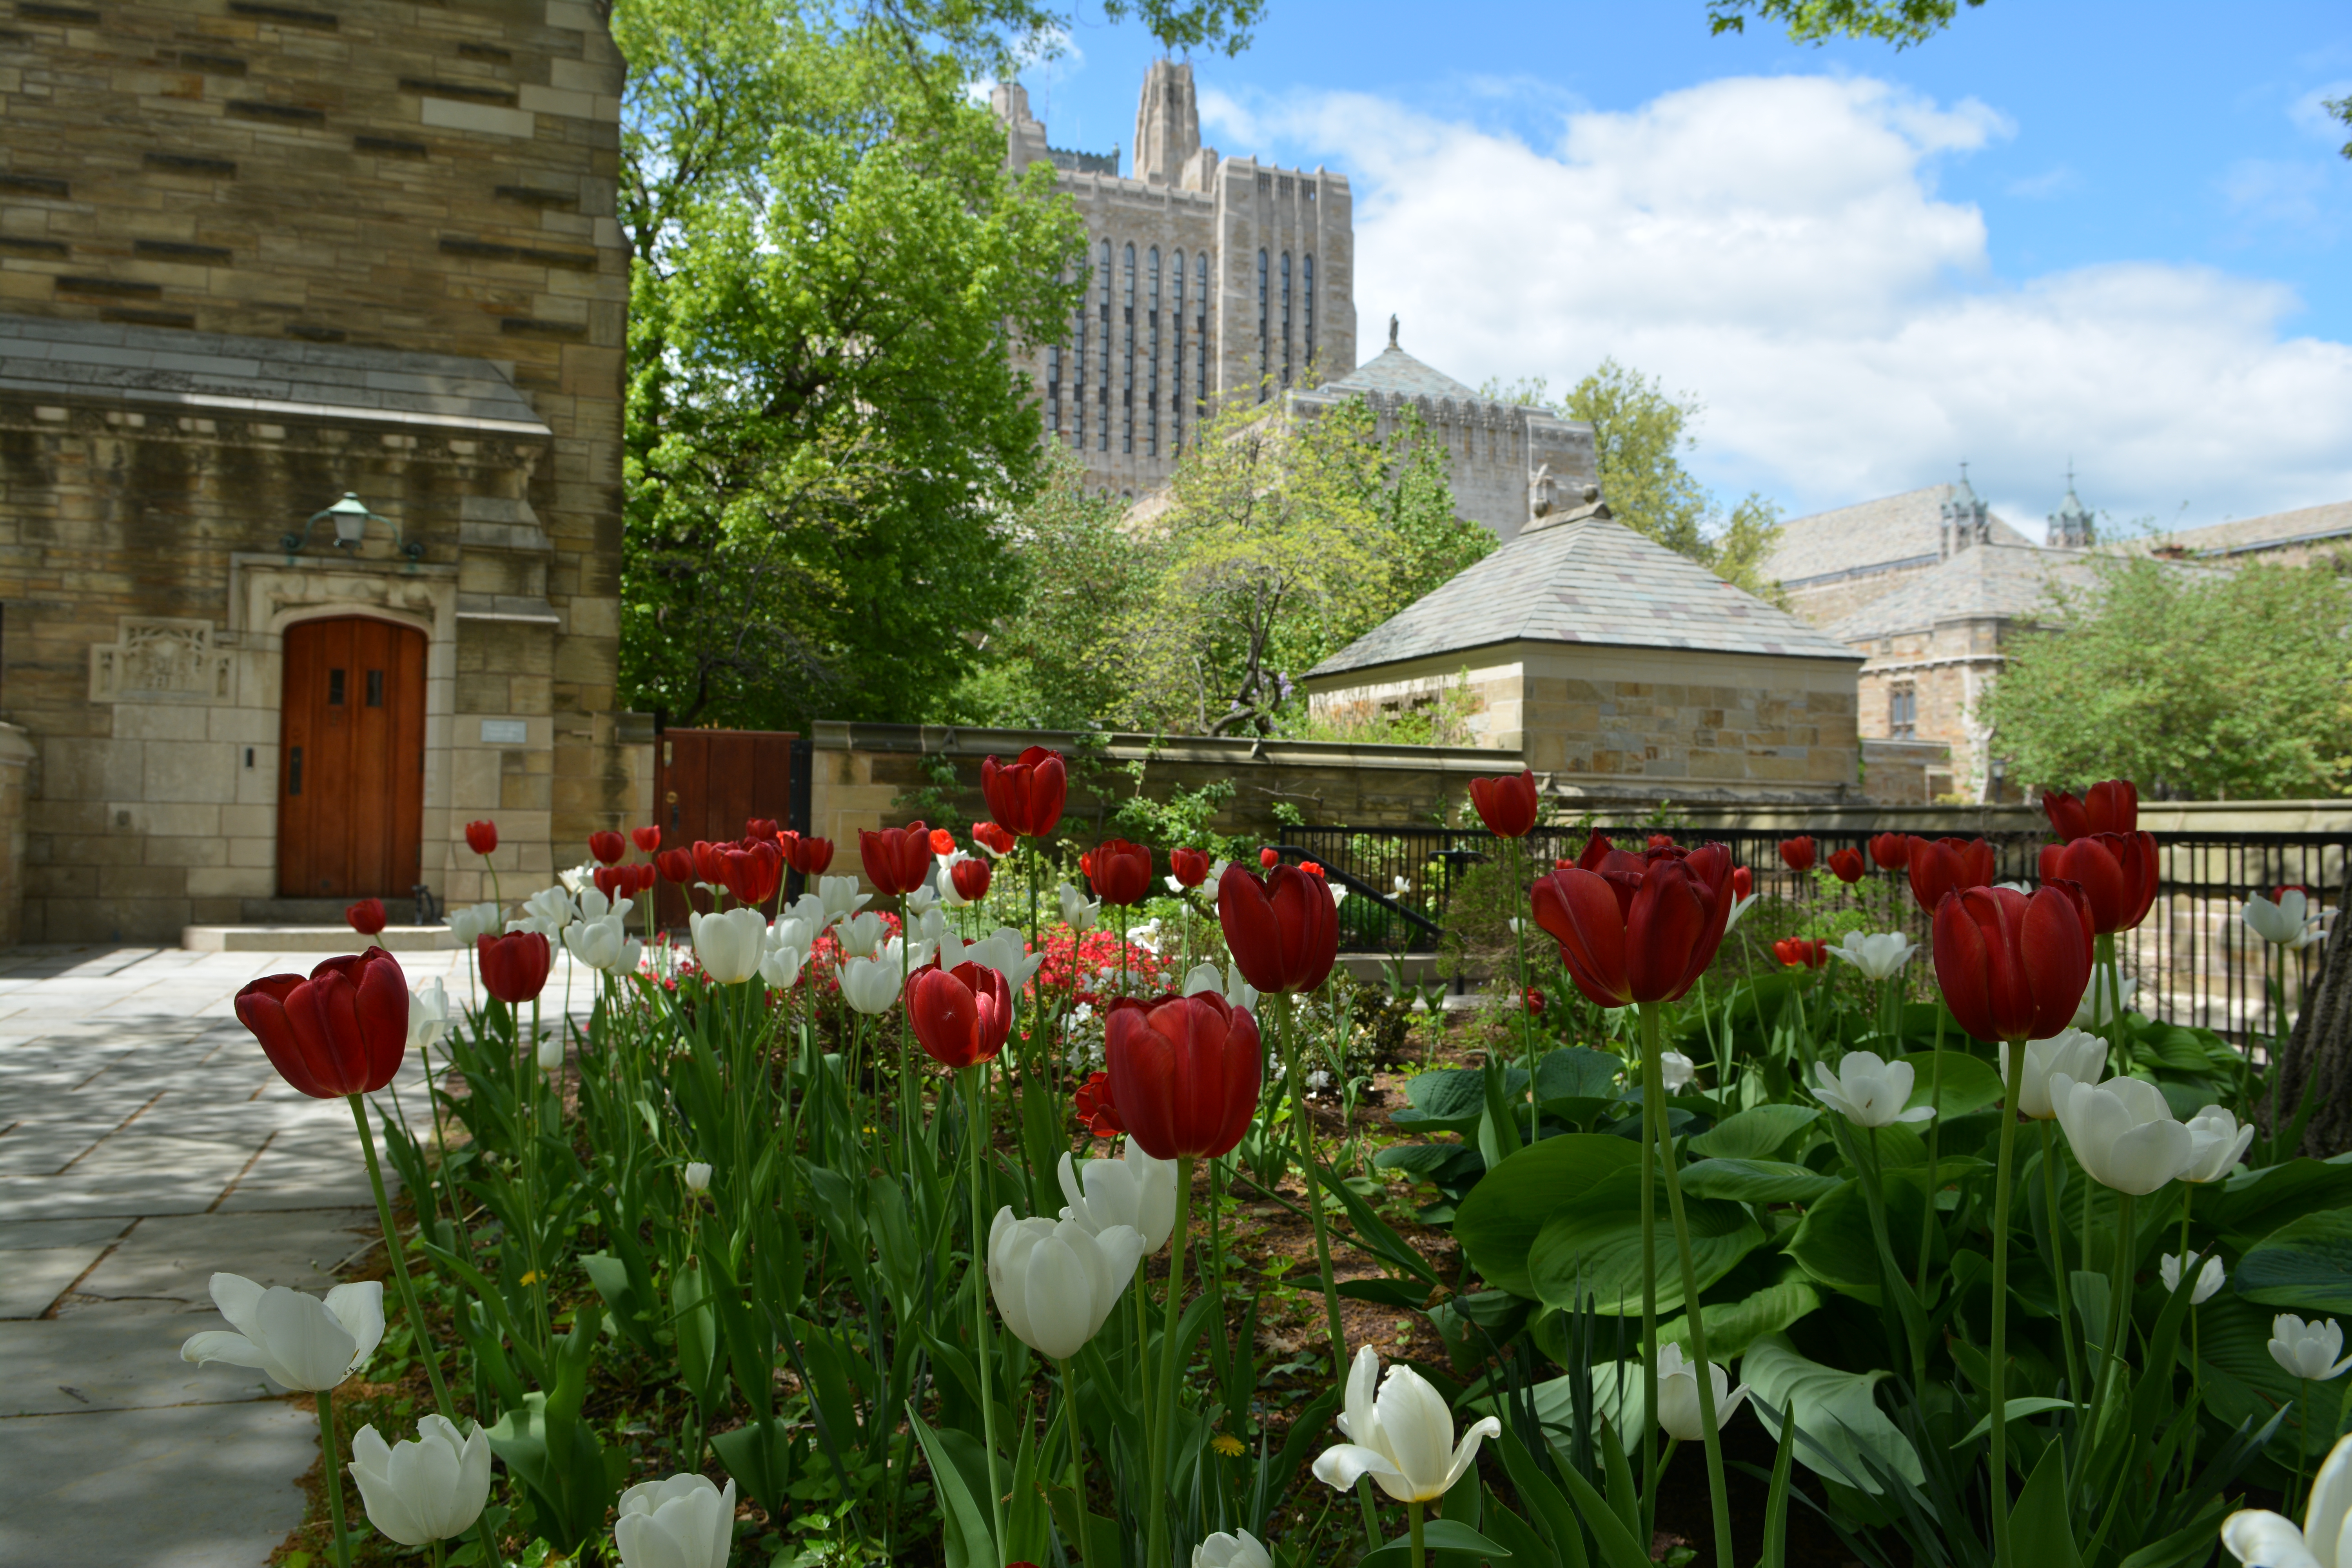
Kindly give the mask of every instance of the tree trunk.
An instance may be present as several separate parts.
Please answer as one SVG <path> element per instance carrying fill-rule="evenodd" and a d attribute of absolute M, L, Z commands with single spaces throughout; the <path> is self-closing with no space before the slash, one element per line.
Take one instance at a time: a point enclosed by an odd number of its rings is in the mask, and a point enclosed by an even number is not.
<path fill-rule="evenodd" d="M 2299 1152 L 2324 1159 L 2352 1149 L 2352 921 L 2336 920 L 2283 1058 L 2272 1115 L 2290 1121 L 2302 1102 L 2306 1084 L 2315 1081 L 2312 1112 Z"/>

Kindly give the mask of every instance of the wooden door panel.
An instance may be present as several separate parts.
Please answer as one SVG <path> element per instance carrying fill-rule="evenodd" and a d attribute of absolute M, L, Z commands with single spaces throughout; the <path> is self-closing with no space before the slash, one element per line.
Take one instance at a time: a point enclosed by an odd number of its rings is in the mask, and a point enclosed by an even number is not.
<path fill-rule="evenodd" d="M 744 731 L 673 729 L 663 731 L 657 752 L 656 800 L 663 848 L 689 847 L 695 840 L 734 841 L 742 837 L 748 819 L 764 816 L 785 824 L 791 815 L 793 732 Z M 687 910 L 678 889 L 665 882 L 658 905 L 658 917 L 669 925 L 684 921 Z"/>
<path fill-rule="evenodd" d="M 333 898 L 405 896 L 420 879 L 424 741 L 425 637 L 416 629 L 361 616 L 299 623 L 285 635 L 282 691 L 278 890 L 285 897 Z"/>

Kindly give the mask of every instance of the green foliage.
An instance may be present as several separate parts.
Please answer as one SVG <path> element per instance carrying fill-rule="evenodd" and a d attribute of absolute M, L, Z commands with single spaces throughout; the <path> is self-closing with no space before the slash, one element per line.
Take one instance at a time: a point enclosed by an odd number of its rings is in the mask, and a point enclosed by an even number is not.
<path fill-rule="evenodd" d="M 1792 42 L 1820 45 L 1833 37 L 1873 38 L 1894 44 L 1898 49 L 1927 41 L 1949 24 L 1958 11 L 1959 0 L 1707 0 L 1711 32 L 1743 33 L 1749 13 L 1761 21 L 1786 26 Z M 1982 5 L 1985 0 L 1965 0 L 1971 8 Z"/>
<path fill-rule="evenodd" d="M 2341 99 L 2323 100 L 2323 110 L 2352 129 L 2352 94 Z M 2344 157 L 2352 160 L 2352 140 L 2348 140 L 2339 151 Z"/>
<path fill-rule="evenodd" d="M 1083 236 L 1044 167 L 1017 184 L 1003 171 L 1002 132 L 986 110 L 933 90 L 941 62 L 882 30 L 835 26 L 826 14 L 729 0 L 626 0 L 612 25 L 631 68 L 622 128 L 620 220 L 633 245 L 622 624 L 623 700 L 688 722 L 782 728 L 815 716 L 907 718 L 924 714 L 973 658 L 963 634 L 1011 606 L 1016 576 L 1000 517 L 1030 499 L 1043 475 L 1035 420 L 1005 341 L 1043 342 L 1061 330 L 1070 290 L 1054 282 Z"/>
<path fill-rule="evenodd" d="M 2078 787 L 2101 777 L 2124 777 L 2188 798 L 2274 798 L 2333 795 L 2344 789 L 2349 750 L 2346 682 L 2352 674 L 2352 645 L 2347 637 L 2352 595 L 2336 572 L 2255 563 L 2229 575 L 2188 573 L 2144 557 L 2102 560 L 2093 588 L 2053 595 L 2063 630 L 2021 635 L 1981 710 L 2017 774 L 2049 787 Z"/>

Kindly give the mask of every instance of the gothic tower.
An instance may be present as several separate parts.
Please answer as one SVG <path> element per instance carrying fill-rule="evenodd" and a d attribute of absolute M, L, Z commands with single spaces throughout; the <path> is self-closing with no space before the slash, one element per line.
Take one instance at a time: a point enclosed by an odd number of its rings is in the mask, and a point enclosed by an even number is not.
<path fill-rule="evenodd" d="M 1162 59 L 1150 65 L 1139 101 L 1133 155 L 1133 178 L 1150 185 L 1179 184 L 1185 167 L 1201 147 L 1196 99 L 1191 64 Z"/>
<path fill-rule="evenodd" d="M 2067 490 L 2059 510 L 2048 517 L 2047 544 L 2052 548 L 2087 549 L 2095 543 L 2095 519 L 2076 496 L 2070 466 Z"/>
<path fill-rule="evenodd" d="M 1961 479 L 1949 491 L 1940 509 L 1942 556 L 1947 559 L 1961 551 L 1990 541 L 1989 505 L 1971 489 L 1963 463 Z"/>

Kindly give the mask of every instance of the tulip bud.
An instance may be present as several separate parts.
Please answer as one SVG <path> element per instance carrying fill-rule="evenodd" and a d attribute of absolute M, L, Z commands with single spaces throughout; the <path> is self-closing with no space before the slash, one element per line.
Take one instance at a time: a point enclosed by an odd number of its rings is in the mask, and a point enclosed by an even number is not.
<path fill-rule="evenodd" d="M 1191 1568 L 1275 1568 L 1266 1547 L 1246 1530 L 1234 1533 L 1214 1532 L 1203 1539 L 1194 1549 Z"/>
<path fill-rule="evenodd" d="M 1015 1219 L 1009 1206 L 999 1209 L 989 1237 L 988 1274 L 991 1291 L 1009 1331 L 1038 1353 L 1061 1361 L 1076 1354 L 1099 1330 L 1135 1271 L 1142 1252 L 1142 1238 L 1130 1226 L 1110 1226 L 1097 1235 L 1073 1220 Z"/>
<path fill-rule="evenodd" d="M 387 923 L 387 914 L 382 900 L 371 897 L 350 905 L 345 911 L 346 921 L 354 931 L 364 936 L 372 937 L 381 934 Z"/>
<path fill-rule="evenodd" d="M 464 833 L 468 847 L 477 854 L 487 857 L 494 853 L 499 844 L 498 829 L 493 822 L 478 820 L 465 825 Z"/>
<path fill-rule="evenodd" d="M 1071 884 L 1064 883 L 1058 888 L 1057 896 L 1064 921 L 1076 932 L 1082 933 L 1095 928 L 1099 912 L 1100 903 L 1088 902 Z"/>
<path fill-rule="evenodd" d="M 560 1035 L 551 1034 L 541 1038 L 536 1048 L 536 1064 L 544 1072 L 553 1073 L 562 1067 L 565 1058 L 565 1048 Z"/>
<path fill-rule="evenodd" d="M 1811 869 L 1815 863 L 1816 847 L 1814 839 L 1808 835 L 1781 841 L 1779 846 L 1780 857 L 1790 870 L 1801 874 Z"/>
<path fill-rule="evenodd" d="M 623 1568 L 725 1568 L 734 1541 L 734 1482 L 730 1478 L 723 1490 L 701 1474 L 678 1473 L 662 1480 L 631 1486 L 619 1495 L 614 1535 Z"/>
<path fill-rule="evenodd" d="M 1144 1255 L 1156 1254 L 1171 1233 L 1178 1205 L 1175 1162 L 1155 1159 L 1130 1138 L 1117 1159 L 1091 1158 L 1077 1165 L 1068 1152 L 1062 1153 L 1057 1168 L 1058 1182 L 1069 1204 L 1061 1215 L 1097 1235 L 1123 1225 L 1139 1232 Z"/>
<path fill-rule="evenodd" d="M 852 959 L 839 965 L 838 981 L 843 997 L 855 1011 L 868 1016 L 887 1013 L 898 998 L 902 978 L 898 963 L 879 959 Z"/>
<path fill-rule="evenodd" d="M 2200 1268 L 2191 1292 L 2190 1305 L 2200 1305 L 2217 1293 L 2226 1280 L 2226 1272 L 2219 1255 L 2207 1256 L 2193 1251 L 2184 1254 L 2166 1254 L 2160 1258 L 2158 1272 L 2167 1293 L 2178 1290 L 2185 1267 L 2195 1264 L 2200 1256 L 2204 1256 L 2203 1267 Z"/>
<path fill-rule="evenodd" d="M 2189 1163 L 2181 1172 L 2179 1179 L 2199 1185 L 2221 1181 L 2232 1173 L 2252 1144 L 2256 1129 L 2251 1124 L 2240 1128 L 2232 1112 L 2221 1106 L 2210 1104 L 2200 1109 L 2186 1124 L 2193 1140 Z"/>
<path fill-rule="evenodd" d="M 1683 1441 L 1699 1441 L 1705 1435 L 1698 1394 L 1696 1364 L 1687 1360 L 1680 1345 L 1670 1343 L 1658 1346 L 1658 1423 L 1669 1436 Z M 1727 1426 L 1749 1392 L 1744 1384 L 1733 1391 L 1723 1366 L 1708 1363 L 1717 1430 Z"/>
<path fill-rule="evenodd" d="M 608 866 L 618 863 L 626 853 L 626 843 L 619 832 L 613 830 L 599 830 L 589 835 L 587 841 L 591 853 L 597 861 Z"/>
<path fill-rule="evenodd" d="M 1661 1052 L 1660 1060 L 1662 1085 L 1669 1094 L 1679 1093 L 1696 1076 L 1696 1065 L 1691 1058 L 1678 1051 L 1665 1050 Z"/>
<path fill-rule="evenodd" d="M 683 1178 L 684 1184 L 689 1193 L 698 1194 L 709 1192 L 713 1166 L 708 1162 L 688 1162 L 684 1168 Z"/>
<path fill-rule="evenodd" d="M 691 914 L 689 923 L 696 960 L 711 981 L 724 985 L 749 980 L 757 971 L 765 944 L 767 921 L 756 908 L 742 907 L 713 914 Z"/>
<path fill-rule="evenodd" d="M 486 1503 L 489 1486 L 491 1455 L 487 1434 L 476 1424 L 467 1435 L 438 1414 L 420 1417 L 417 1438 L 388 1446 L 372 1424 L 362 1426 L 352 1437 L 353 1461 L 347 1467 L 360 1490 L 366 1516 L 380 1532 L 399 1544 L 413 1547 L 456 1538 L 472 1526 Z"/>
<path fill-rule="evenodd" d="M 1060 754 L 1045 747 L 1028 747 L 1013 764 L 999 763 L 993 756 L 984 759 L 982 767 L 982 790 L 993 819 L 1013 836 L 1040 838 L 1052 831 L 1062 815 L 1066 793 L 1066 766 Z"/>
<path fill-rule="evenodd" d="M 1840 946 L 1826 949 L 1826 955 L 1850 963 L 1870 980 L 1883 982 L 1899 973 L 1919 948 L 1903 932 L 1866 933 L 1848 931 Z"/>
<path fill-rule="evenodd" d="M 551 950 L 545 935 L 536 931 L 523 931 L 498 937 L 483 936 L 477 939 L 476 960 L 484 987 L 495 997 L 511 1006 L 536 999 L 542 990 L 551 967 Z"/>

